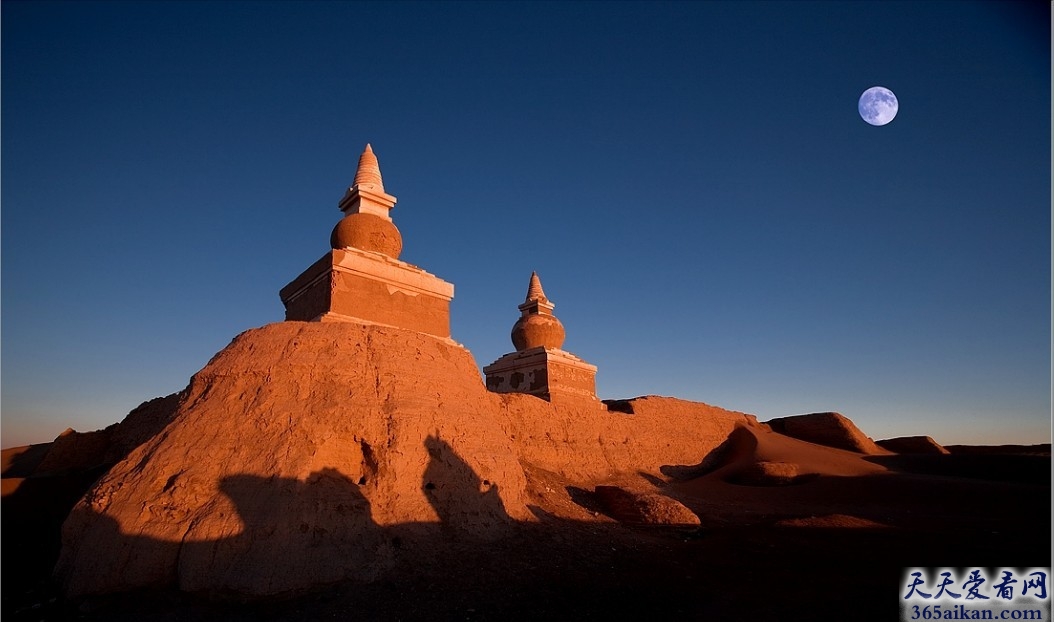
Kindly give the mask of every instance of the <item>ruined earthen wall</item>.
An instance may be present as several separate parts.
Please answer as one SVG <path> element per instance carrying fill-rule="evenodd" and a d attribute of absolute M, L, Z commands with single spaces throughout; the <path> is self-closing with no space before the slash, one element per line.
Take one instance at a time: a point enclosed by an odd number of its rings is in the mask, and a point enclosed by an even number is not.
<path fill-rule="evenodd" d="M 664 465 L 696 464 L 723 441 L 736 425 L 750 425 L 754 418 L 705 405 L 666 398 L 642 398 L 625 403 L 631 413 L 610 411 L 594 399 L 568 399 L 553 403 L 524 394 L 497 394 L 486 391 L 472 355 L 463 348 L 419 332 L 353 323 L 281 322 L 243 333 L 193 377 L 166 428 L 131 452 L 94 485 L 63 525 L 63 549 L 56 571 L 69 596 L 171 584 L 185 590 L 275 595 L 344 579 L 371 580 L 381 576 L 417 539 L 434 539 L 437 533 L 463 532 L 475 538 L 498 536 L 513 521 L 533 521 L 524 465 L 535 466 L 585 486 L 619 473 L 655 472 Z"/>

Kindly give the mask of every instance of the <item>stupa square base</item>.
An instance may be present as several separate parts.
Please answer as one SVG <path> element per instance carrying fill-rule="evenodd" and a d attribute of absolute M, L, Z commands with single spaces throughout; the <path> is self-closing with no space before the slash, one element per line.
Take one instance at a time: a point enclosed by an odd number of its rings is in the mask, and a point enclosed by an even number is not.
<path fill-rule="evenodd" d="M 408 329 L 444 338 L 450 338 L 449 303 L 453 296 L 453 285 L 415 266 L 378 253 L 351 248 L 331 250 L 280 291 L 280 297 L 286 309 L 286 321 L 332 321 L 344 318 Z"/>
<path fill-rule="evenodd" d="M 483 368 L 487 389 L 499 393 L 525 393 L 550 400 L 568 397 L 596 399 L 595 379 L 597 367 L 586 362 L 571 353 L 561 350 L 538 347 L 504 355 L 490 365 Z"/>

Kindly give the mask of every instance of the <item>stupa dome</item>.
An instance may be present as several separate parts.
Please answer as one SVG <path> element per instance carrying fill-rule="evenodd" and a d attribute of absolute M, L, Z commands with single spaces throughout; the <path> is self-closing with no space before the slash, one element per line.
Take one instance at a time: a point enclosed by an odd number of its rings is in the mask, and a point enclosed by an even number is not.
<path fill-rule="evenodd" d="M 561 323 L 555 316 L 533 313 L 521 317 L 514 325 L 511 335 L 514 346 L 517 351 L 521 351 L 541 346 L 547 349 L 561 349 L 565 338 L 565 330 Z"/>
<path fill-rule="evenodd" d="M 400 232 L 392 221 L 369 213 L 360 212 L 348 214 L 340 220 L 334 228 L 331 235 L 331 248 L 340 249 L 350 247 L 381 253 L 397 260 L 402 250 L 403 243 Z"/>

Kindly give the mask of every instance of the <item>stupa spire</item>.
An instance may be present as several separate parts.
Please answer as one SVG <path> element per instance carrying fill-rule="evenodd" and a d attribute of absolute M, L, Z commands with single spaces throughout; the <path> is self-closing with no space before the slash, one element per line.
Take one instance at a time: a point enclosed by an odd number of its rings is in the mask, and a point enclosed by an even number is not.
<path fill-rule="evenodd" d="M 545 295 L 539 278 L 536 272 L 532 272 L 525 302 L 538 300 L 539 301 L 548 301 Z"/>
<path fill-rule="evenodd" d="M 377 157 L 374 153 L 371 145 L 367 143 L 358 161 L 358 167 L 352 184 L 338 204 L 341 211 L 348 215 L 360 213 L 370 214 L 391 221 L 390 211 L 398 200 L 385 192 Z"/>
<path fill-rule="evenodd" d="M 356 173 L 353 184 L 355 186 L 372 186 L 373 189 L 383 192 L 384 188 L 378 161 L 372 149 L 371 145 L 367 143 L 363 152 L 360 156 Z"/>

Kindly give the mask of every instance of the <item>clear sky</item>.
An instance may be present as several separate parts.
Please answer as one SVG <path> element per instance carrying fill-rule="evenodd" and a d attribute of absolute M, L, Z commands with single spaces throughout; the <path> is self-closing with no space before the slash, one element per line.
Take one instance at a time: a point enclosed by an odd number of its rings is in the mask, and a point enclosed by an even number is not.
<path fill-rule="evenodd" d="M 814 411 L 841 411 L 873 438 L 927 434 L 944 443 L 1049 443 L 1051 397 L 1050 5 L 1046 2 L 598 3 L 27 3 L 4 1 L 2 19 L 2 446 L 48 441 L 69 426 L 84 432 L 116 422 L 141 401 L 177 391 L 239 332 L 284 318 L 277 291 L 323 254 L 365 142 L 375 148 L 405 245 L 402 258 L 455 284 L 451 330 L 483 366 L 512 349 L 509 332 L 535 269 L 567 330 L 566 349 L 597 365 L 602 399 L 662 393 L 771 418 Z M 856 111 L 860 93 L 879 84 L 896 93 L 901 111 L 886 127 L 865 124 Z"/>

